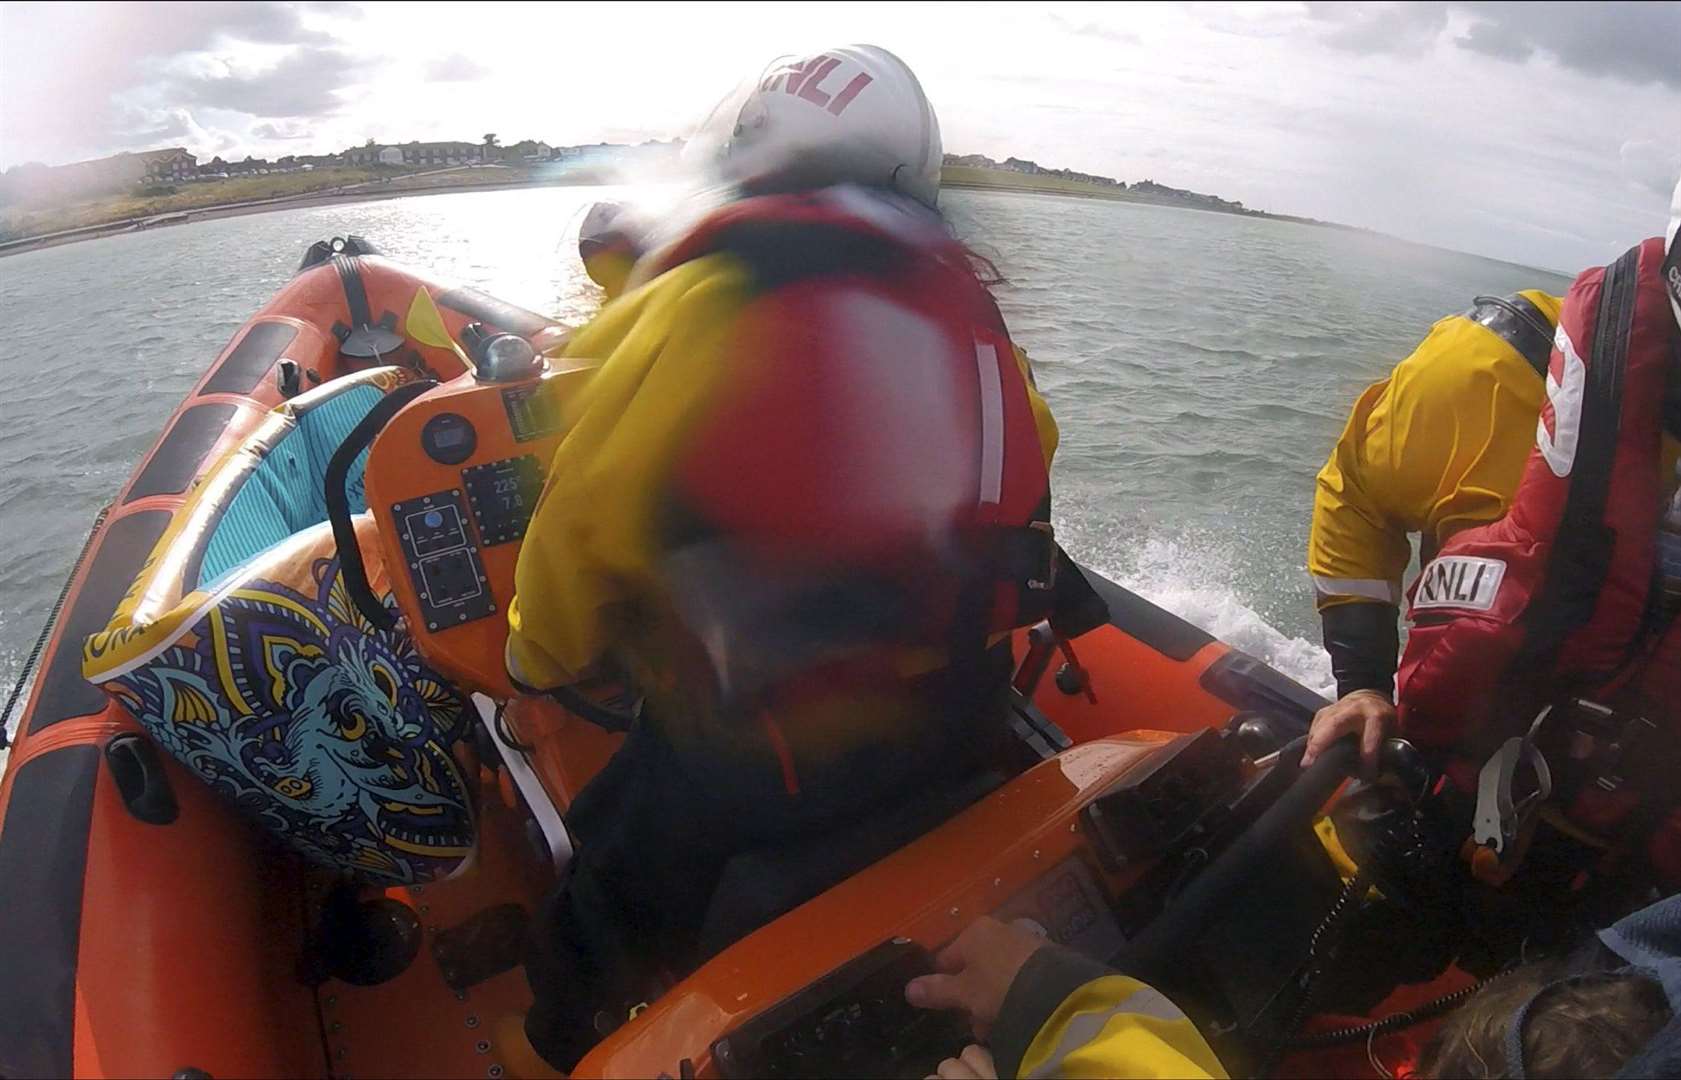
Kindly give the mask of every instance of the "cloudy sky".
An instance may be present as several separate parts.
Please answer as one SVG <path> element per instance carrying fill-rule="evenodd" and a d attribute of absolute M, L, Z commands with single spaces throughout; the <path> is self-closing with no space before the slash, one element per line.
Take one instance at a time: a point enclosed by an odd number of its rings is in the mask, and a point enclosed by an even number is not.
<path fill-rule="evenodd" d="M 1661 230 L 1681 158 L 1681 3 L 988 4 L 889 5 L 837 2 L 789 4 L 0 4 L 0 165 L 70 160 L 177 143 L 205 157 L 335 151 L 366 140 L 536 138 L 559 144 L 680 135 L 718 97 L 777 55 L 844 41 L 871 41 L 898 51 L 918 71 L 941 117 L 948 151 L 1020 156 L 1131 180 L 1146 178 L 1238 199 L 1250 206 L 1347 222 L 1438 245 L 1569 271 L 1607 260 L 1632 241 Z"/>

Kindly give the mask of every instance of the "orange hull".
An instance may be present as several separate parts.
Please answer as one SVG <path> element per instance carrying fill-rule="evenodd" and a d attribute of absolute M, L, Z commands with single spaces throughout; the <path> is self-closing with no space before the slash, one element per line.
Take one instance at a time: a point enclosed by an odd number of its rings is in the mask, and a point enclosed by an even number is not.
<path fill-rule="evenodd" d="M 319 996 L 295 978 L 308 890 L 298 861 L 282 853 L 170 759 L 163 760 L 181 812 L 171 825 L 138 822 L 126 808 L 101 753 L 112 736 L 141 729 L 81 676 L 82 640 L 104 626 L 151 549 L 204 472 L 283 400 L 274 375 L 283 357 L 328 382 L 357 368 L 341 354 L 331 327 L 353 320 L 346 289 L 330 265 L 301 273 L 236 333 L 183 402 L 96 526 L 39 665 L 36 686 L 19 720 L 0 795 L 0 995 L 9 1013 L 0 1063 L 4 1075 L 163 1076 L 192 1065 L 218 1076 L 328 1076 L 331 1044 L 321 1038 Z M 544 338 L 548 321 L 474 293 L 431 282 L 375 258 L 365 258 L 362 277 L 371 316 L 405 312 L 418 286 L 432 290 L 452 333 L 476 318 Z M 463 370 L 453 352 L 410 343 L 408 349 L 445 378 Z M 473 1040 L 461 1038 L 460 1067 L 479 1063 Z M 437 1059 L 424 1070 L 457 1076 L 460 1070 Z"/>

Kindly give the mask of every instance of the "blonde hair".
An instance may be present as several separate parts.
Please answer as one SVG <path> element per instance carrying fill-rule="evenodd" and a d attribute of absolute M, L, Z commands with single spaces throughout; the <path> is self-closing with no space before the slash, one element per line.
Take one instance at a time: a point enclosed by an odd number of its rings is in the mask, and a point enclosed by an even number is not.
<path fill-rule="evenodd" d="M 1503 1078 L 1520 1072 L 1532 1079 L 1614 1075 L 1671 1017 L 1662 986 L 1641 973 L 1626 971 L 1572 973 L 1568 964 L 1550 959 L 1526 965 L 1488 984 L 1443 1023 L 1420 1059 L 1420 1073 L 1427 1077 Z M 1506 1061 L 1511 1023 L 1526 1004 L 1530 1006 L 1521 1031 L 1522 1062 Z"/>

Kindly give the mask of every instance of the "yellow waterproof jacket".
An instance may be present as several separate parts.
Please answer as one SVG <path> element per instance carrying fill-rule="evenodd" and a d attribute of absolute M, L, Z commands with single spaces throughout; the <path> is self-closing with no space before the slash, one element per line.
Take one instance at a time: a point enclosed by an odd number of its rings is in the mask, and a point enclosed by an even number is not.
<path fill-rule="evenodd" d="M 1012 983 L 989 1040 L 1000 1077 L 1138 1078 L 1224 1078 L 1227 1073 L 1192 1021 L 1160 992 L 1138 980 L 1114 973 L 1087 957 L 1054 945 L 1036 951 Z"/>
<path fill-rule="evenodd" d="M 1534 443 L 1535 423 L 1545 396 L 1543 374 L 1559 312 L 1560 298 L 1528 290 L 1504 303 L 1527 302 L 1527 310 L 1545 321 L 1536 329 L 1513 318 L 1482 317 L 1490 304 L 1438 321 L 1424 341 L 1383 380 L 1367 388 L 1357 401 L 1339 441 L 1318 476 L 1308 562 L 1319 608 L 1361 600 L 1400 604 L 1402 576 L 1412 553 L 1407 534 L 1420 532 L 1426 555 L 1459 530 L 1498 519 L 1505 513 Z M 1511 314 L 1494 306 L 1494 315 Z"/>
<path fill-rule="evenodd" d="M 589 676 L 608 653 L 629 664 L 629 673 L 644 691 L 680 693 L 674 673 L 659 662 L 664 642 L 658 577 L 660 501 L 683 452 L 685 435 L 719 393 L 761 359 L 731 348 L 738 316 L 753 294 L 752 274 L 732 256 L 722 251 L 682 263 L 609 303 L 565 344 L 563 357 L 600 361 L 588 384 L 566 404 L 567 433 L 556 452 L 517 563 L 506 658 L 509 673 L 519 682 L 537 689 L 565 685 Z M 1028 379 L 1032 408 L 1047 466 L 1058 442 L 1055 421 Z M 1027 359 L 1017 350 L 1018 363 L 1028 372 Z"/>
<path fill-rule="evenodd" d="M 1357 400 L 1342 435 L 1318 475 L 1307 563 L 1341 692 L 1365 688 L 1391 693 L 1397 653 L 1396 610 L 1402 601 L 1402 579 L 1412 553 L 1408 534 L 1419 533 L 1424 560 L 1457 531 L 1499 519 L 1505 512 L 1523 474 L 1544 397 L 1544 378 L 1561 299 L 1532 289 L 1504 299 L 1480 297 L 1470 312 L 1441 319 L 1422 343 L 1383 380 L 1367 388 Z"/>
<path fill-rule="evenodd" d="M 1307 563 L 1341 695 L 1360 688 L 1391 694 L 1398 653 L 1397 610 L 1403 599 L 1402 579 L 1412 553 L 1408 534 L 1420 533 L 1420 561 L 1426 563 L 1453 534 L 1503 517 L 1519 485 L 1534 441 L 1561 299 L 1532 289 L 1506 298 L 1479 297 L 1470 311 L 1438 321 L 1420 346 L 1385 378 L 1363 392 L 1318 479 Z M 1672 475 L 1678 447 L 1665 437 L 1666 475 Z"/>

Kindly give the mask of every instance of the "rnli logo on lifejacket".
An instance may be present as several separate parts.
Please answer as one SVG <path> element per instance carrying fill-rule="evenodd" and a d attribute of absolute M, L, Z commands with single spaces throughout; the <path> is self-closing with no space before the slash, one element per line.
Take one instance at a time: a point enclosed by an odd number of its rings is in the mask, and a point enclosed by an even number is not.
<path fill-rule="evenodd" d="M 1505 561 L 1487 558 L 1467 556 L 1443 556 L 1432 561 L 1422 572 L 1412 602 L 1412 610 L 1443 608 L 1487 611 L 1492 608 L 1506 569 Z"/>
<path fill-rule="evenodd" d="M 1579 437 L 1587 368 L 1561 322 L 1555 333 L 1554 350 L 1545 385 L 1547 400 L 1543 405 L 1537 426 L 1536 445 L 1554 475 L 1561 478 L 1568 476 L 1572 469 Z"/>

